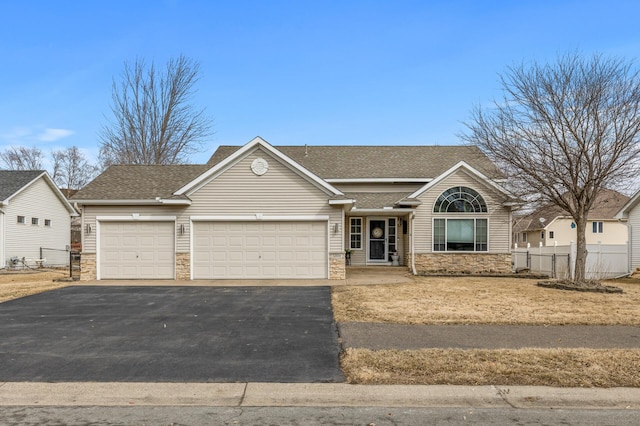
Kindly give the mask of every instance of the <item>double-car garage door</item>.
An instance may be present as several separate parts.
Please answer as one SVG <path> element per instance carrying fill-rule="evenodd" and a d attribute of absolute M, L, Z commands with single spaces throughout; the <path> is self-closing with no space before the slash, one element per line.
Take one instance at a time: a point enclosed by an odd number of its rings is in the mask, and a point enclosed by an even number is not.
<path fill-rule="evenodd" d="M 193 222 L 192 245 L 193 279 L 326 279 L 328 275 L 327 244 L 327 223 L 323 221 L 295 221 L 291 222 L 263 221 L 242 222 L 238 221 L 223 222 L 219 221 L 212 222 L 199 221 Z M 175 275 L 175 221 L 132 221 L 118 222 L 104 221 L 100 227 L 99 257 L 100 279 L 173 279 Z"/>
<path fill-rule="evenodd" d="M 233 221 L 229 222 L 193 222 L 193 279 L 322 279 L 327 278 L 327 223 L 322 221 L 312 222 L 303 221 L 297 222 L 256 221 L 248 222 Z"/>

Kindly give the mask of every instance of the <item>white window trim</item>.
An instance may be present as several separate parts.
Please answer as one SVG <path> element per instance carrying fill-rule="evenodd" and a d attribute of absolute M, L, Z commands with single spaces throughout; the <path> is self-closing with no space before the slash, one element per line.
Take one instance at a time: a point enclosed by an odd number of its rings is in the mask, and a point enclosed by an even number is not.
<path fill-rule="evenodd" d="M 18 215 L 17 218 L 17 224 L 22 225 L 26 225 L 26 216 L 22 215 Z M 20 218 L 22 218 L 22 221 L 20 221 Z"/>
<path fill-rule="evenodd" d="M 365 246 L 363 239 L 364 232 L 363 225 L 364 222 L 363 217 L 350 217 L 349 220 L 349 229 L 348 248 L 351 250 L 355 250 L 360 251 L 364 250 L 364 244 Z M 351 221 L 355 219 L 356 219 L 360 220 L 360 232 L 361 233 L 357 234 L 356 233 L 352 234 L 351 229 Z M 360 248 L 353 248 L 351 245 L 351 235 L 360 235 Z"/>
<path fill-rule="evenodd" d="M 488 217 L 485 217 L 473 215 L 467 216 L 467 213 L 462 215 L 434 217 L 433 216 L 431 224 L 431 253 L 453 253 L 451 254 L 459 253 L 488 253 L 491 251 L 490 242 L 490 237 L 491 233 L 490 226 L 490 221 Z M 435 229 L 435 223 L 434 223 L 436 219 L 443 219 L 447 220 L 452 219 L 474 219 L 474 241 L 476 236 L 476 222 L 478 219 L 487 221 L 487 250 L 481 251 L 475 249 L 475 240 L 474 243 L 474 251 L 464 251 L 460 250 L 452 251 L 446 250 L 438 251 L 434 250 L 435 236 L 434 227 Z M 446 248 L 447 236 L 447 227 L 445 221 L 445 246 Z"/>

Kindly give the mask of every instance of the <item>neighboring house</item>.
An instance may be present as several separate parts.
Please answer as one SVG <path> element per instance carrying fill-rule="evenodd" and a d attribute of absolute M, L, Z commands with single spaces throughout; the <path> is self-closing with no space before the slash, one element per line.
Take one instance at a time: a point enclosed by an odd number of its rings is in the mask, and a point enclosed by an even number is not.
<path fill-rule="evenodd" d="M 11 266 L 19 261 L 20 266 L 23 260 L 29 266 L 46 263 L 46 259 L 41 259 L 41 248 L 54 249 L 50 252 L 68 250 L 70 243 L 70 217 L 76 213 L 73 208 L 45 171 L 18 171 L 0 170 L 0 268 Z"/>
<path fill-rule="evenodd" d="M 572 217 L 565 211 L 554 205 L 546 205 L 525 216 L 515 216 L 513 225 L 514 233 L 513 242 L 520 247 L 526 247 L 528 243 L 533 247 L 554 245 L 564 246 L 576 241 L 577 237 L 576 226 Z M 617 219 L 616 214 L 630 198 L 616 191 L 606 189 L 601 191 L 588 215 L 586 230 L 586 244 L 627 244 L 628 235 L 626 219 Z"/>
<path fill-rule="evenodd" d="M 616 214 L 616 218 L 622 220 L 626 220 L 628 225 L 628 249 L 630 272 L 640 268 L 640 194 L 640 190 L 639 190 L 624 204 Z"/>
<path fill-rule="evenodd" d="M 290 146 L 274 147 L 258 137 L 241 147 L 220 146 L 206 165 L 112 166 L 71 198 L 82 210 L 82 279 L 280 279 L 284 278 L 345 279 L 345 253 L 350 255 L 352 265 L 403 265 L 415 273 L 442 272 L 488 272 L 509 273 L 511 269 L 511 211 L 517 204 L 499 183 L 505 176 L 474 146 Z"/>

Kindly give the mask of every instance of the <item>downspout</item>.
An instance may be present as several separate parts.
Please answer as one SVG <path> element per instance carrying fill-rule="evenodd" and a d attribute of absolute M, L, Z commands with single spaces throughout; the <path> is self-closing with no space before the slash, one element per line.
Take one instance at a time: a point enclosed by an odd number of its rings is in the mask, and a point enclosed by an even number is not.
<path fill-rule="evenodd" d="M 414 224 L 415 214 L 413 211 L 410 215 L 410 238 L 411 260 L 411 270 L 413 275 L 417 275 L 415 264 L 415 257 L 414 236 Z"/>

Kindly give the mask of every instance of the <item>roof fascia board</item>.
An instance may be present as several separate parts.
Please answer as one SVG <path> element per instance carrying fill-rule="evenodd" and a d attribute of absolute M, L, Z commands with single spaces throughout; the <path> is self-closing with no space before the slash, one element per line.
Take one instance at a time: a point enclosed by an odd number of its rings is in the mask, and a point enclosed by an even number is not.
<path fill-rule="evenodd" d="M 130 200 L 106 200 L 102 199 L 94 200 L 88 199 L 84 200 L 81 199 L 73 201 L 79 205 L 161 205 L 165 204 L 180 205 L 190 205 L 192 201 L 188 200 L 158 200 L 154 199 L 152 200 L 148 199 Z"/>
<path fill-rule="evenodd" d="M 329 205 L 338 205 L 353 204 L 357 201 L 353 199 L 341 199 L 339 200 L 329 200 Z"/>
<path fill-rule="evenodd" d="M 119 221 L 176 221 L 178 217 L 169 215 L 167 216 L 160 216 L 140 215 L 135 213 L 127 216 L 97 216 L 96 220 L 100 222 Z"/>
<path fill-rule="evenodd" d="M 408 198 L 417 198 L 429 189 L 448 177 L 456 171 L 462 168 L 470 172 L 487 185 L 508 197 L 511 197 L 511 194 L 503 188 L 498 185 L 490 179 L 464 161 L 460 161 L 449 169 L 407 197 Z"/>
<path fill-rule="evenodd" d="M 329 178 L 324 181 L 331 183 L 396 183 L 416 183 L 414 182 L 425 183 L 430 182 L 433 178 L 343 178 Z"/>
<path fill-rule="evenodd" d="M 331 217 L 328 215 L 273 215 L 258 213 L 245 215 L 199 215 L 191 216 L 190 220 L 194 222 L 203 221 L 328 221 Z"/>
<path fill-rule="evenodd" d="M 363 214 L 369 214 L 376 213 L 385 215 L 390 216 L 396 216 L 402 214 L 414 212 L 416 211 L 416 209 L 408 208 L 364 208 L 362 209 L 354 208 L 350 211 L 354 215 L 362 213 Z M 397 212 L 399 214 L 393 214 Z"/>
<path fill-rule="evenodd" d="M 260 147 L 296 171 L 328 192 L 334 195 L 343 195 L 343 193 L 333 186 L 324 180 L 320 178 L 272 146 L 259 136 L 253 139 L 242 147 L 213 167 L 202 174 L 191 182 L 174 192 L 174 195 L 178 195 L 189 194 L 199 188 L 222 171 L 239 161 L 255 149 Z"/>
<path fill-rule="evenodd" d="M 640 199 L 640 190 L 638 190 L 627 202 L 618 212 L 614 217 L 616 219 L 624 219 L 628 217 L 629 211 L 635 207 Z"/>

